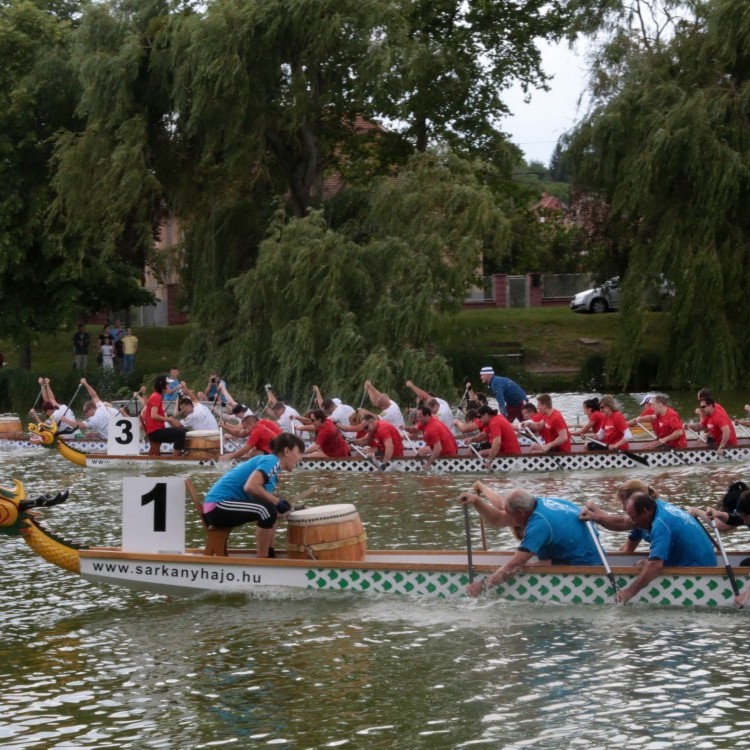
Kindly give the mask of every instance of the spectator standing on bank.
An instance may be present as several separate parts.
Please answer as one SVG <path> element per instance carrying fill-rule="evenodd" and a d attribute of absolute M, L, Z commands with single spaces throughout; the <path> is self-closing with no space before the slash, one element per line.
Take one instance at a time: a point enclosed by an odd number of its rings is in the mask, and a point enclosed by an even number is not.
<path fill-rule="evenodd" d="M 79 370 L 87 371 L 90 338 L 83 324 L 79 324 L 78 331 L 74 334 L 73 339 L 74 367 Z"/>
<path fill-rule="evenodd" d="M 123 355 L 123 365 L 122 370 L 124 373 L 128 373 L 132 372 L 135 366 L 135 362 L 138 345 L 138 338 L 133 334 L 131 329 L 127 327 L 125 335 L 122 339 Z"/>
<path fill-rule="evenodd" d="M 108 370 L 114 370 L 114 364 L 115 350 L 110 337 L 106 335 L 104 342 L 100 347 L 100 352 L 102 361 L 101 364 L 103 369 Z"/>

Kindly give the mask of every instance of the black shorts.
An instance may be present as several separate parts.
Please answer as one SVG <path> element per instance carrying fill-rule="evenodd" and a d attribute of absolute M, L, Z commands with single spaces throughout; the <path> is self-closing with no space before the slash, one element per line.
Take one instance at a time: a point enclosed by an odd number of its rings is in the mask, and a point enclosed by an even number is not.
<path fill-rule="evenodd" d="M 257 521 L 257 526 L 266 529 L 274 528 L 277 518 L 277 512 L 275 504 L 259 498 L 251 498 L 247 500 L 225 500 L 220 502 L 210 511 L 204 514 L 204 519 L 209 526 L 217 528 L 229 528 L 237 526 L 253 521 Z"/>

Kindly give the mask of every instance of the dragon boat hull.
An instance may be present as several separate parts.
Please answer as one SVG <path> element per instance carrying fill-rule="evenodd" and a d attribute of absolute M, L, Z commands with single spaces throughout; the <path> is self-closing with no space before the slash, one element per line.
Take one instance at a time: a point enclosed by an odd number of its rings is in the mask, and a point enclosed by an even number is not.
<path fill-rule="evenodd" d="M 257 559 L 251 551 L 233 550 L 228 557 L 208 557 L 197 551 L 163 555 L 127 553 L 112 548 L 80 551 L 80 574 L 91 581 L 117 584 L 140 590 L 186 597 L 210 594 L 257 593 L 265 588 L 286 587 L 305 590 L 407 595 L 449 599 L 465 598 L 468 581 L 466 552 L 368 551 L 362 562 L 274 559 Z M 614 602 L 611 584 L 602 567 L 537 565 L 494 588 L 488 595 L 511 601 L 538 602 L 571 605 L 606 605 Z M 734 607 L 734 596 L 724 568 L 669 568 L 633 599 L 634 603 L 680 607 Z M 619 587 L 624 588 L 637 576 L 637 556 L 609 555 Z M 480 552 L 474 554 L 474 570 L 480 576 L 489 574 L 511 556 L 512 552 Z M 750 568 L 745 576 L 735 569 L 740 587 L 750 584 Z M 736 566 L 748 553 L 731 557 Z"/>
<path fill-rule="evenodd" d="M 735 447 L 727 449 L 721 455 L 693 440 L 686 450 L 635 450 L 627 452 L 590 451 L 581 445 L 574 445 L 572 452 L 551 454 L 524 452 L 519 455 L 500 455 L 493 460 L 491 472 L 503 473 L 631 469 L 644 467 L 659 468 L 686 465 L 750 461 L 750 438 L 745 438 Z M 218 451 L 213 459 L 202 452 L 193 457 L 189 454 L 181 456 L 171 454 L 151 455 L 147 453 L 125 456 L 80 451 L 69 444 L 56 438 L 48 447 L 55 447 L 60 455 L 77 465 L 95 469 L 143 467 L 153 463 L 186 464 L 193 466 L 215 466 L 219 459 Z M 392 459 L 385 468 L 377 459 L 368 459 L 358 456 L 343 458 L 302 459 L 297 467 L 297 471 L 324 471 L 366 473 L 381 471 L 397 473 L 418 473 L 424 471 L 423 461 L 412 453 L 402 458 Z M 479 473 L 487 471 L 485 461 L 473 453 L 437 459 L 431 469 L 435 472 L 460 473 Z"/>
<path fill-rule="evenodd" d="M 227 555 L 209 556 L 202 551 L 156 552 L 125 551 L 114 547 L 84 547 L 68 542 L 45 529 L 37 519 L 36 509 L 51 507 L 67 499 L 67 492 L 27 498 L 22 484 L 16 480 L 14 487 L 0 487 L 0 534 L 23 538 L 30 548 L 49 563 L 97 583 L 115 584 L 141 590 L 176 596 L 237 593 L 256 594 L 264 589 L 285 587 L 297 590 L 409 595 L 448 599 L 465 598 L 469 575 L 469 557 L 465 551 L 368 551 L 358 547 L 356 556 L 347 560 L 352 540 L 339 536 L 339 541 L 330 543 L 310 536 L 303 547 L 308 552 L 300 558 L 299 547 L 287 533 L 288 554 L 279 550 L 275 559 L 258 558 L 252 550 L 230 550 Z M 489 590 L 486 595 L 511 601 L 540 602 L 570 605 L 606 605 L 614 602 L 614 591 L 602 566 L 530 565 L 509 580 Z M 734 593 L 726 571 L 717 561 L 716 567 L 690 568 L 667 568 L 631 600 L 635 603 L 677 607 L 734 607 Z M 610 553 L 609 562 L 620 589 L 625 587 L 639 574 L 637 563 L 645 559 L 645 555 Z M 514 552 L 477 551 L 472 558 L 472 573 L 484 577 L 505 563 Z M 740 587 L 750 585 L 750 567 L 744 567 L 750 552 L 733 553 L 729 559 Z M 313 509 L 313 519 L 299 518 L 295 521 L 301 529 L 305 523 L 327 522 L 349 506 L 324 506 Z M 153 491 L 144 496 L 156 501 Z"/>

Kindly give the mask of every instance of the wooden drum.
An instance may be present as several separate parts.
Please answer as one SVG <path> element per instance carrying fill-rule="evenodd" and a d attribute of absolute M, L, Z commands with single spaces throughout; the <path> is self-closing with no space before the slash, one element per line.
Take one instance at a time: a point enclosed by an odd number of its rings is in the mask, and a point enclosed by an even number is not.
<path fill-rule="evenodd" d="M 360 517 L 354 505 L 348 504 L 334 504 L 294 511 L 287 516 L 287 556 L 291 559 L 337 560 L 346 561 L 360 561 L 364 559 L 366 551 L 366 537 Z"/>
<path fill-rule="evenodd" d="M 17 417 L 9 416 L 2 416 L 0 419 L 0 433 L 22 433 L 23 431 L 21 420 Z"/>
<path fill-rule="evenodd" d="M 218 459 L 220 447 L 220 435 L 218 430 L 196 430 L 187 432 L 186 437 L 185 447 L 188 452 L 188 456 L 192 458 L 213 460 Z"/>

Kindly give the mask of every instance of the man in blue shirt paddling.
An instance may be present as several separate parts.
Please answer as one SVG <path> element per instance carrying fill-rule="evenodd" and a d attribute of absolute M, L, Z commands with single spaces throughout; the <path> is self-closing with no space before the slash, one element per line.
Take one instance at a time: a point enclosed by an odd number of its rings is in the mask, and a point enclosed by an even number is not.
<path fill-rule="evenodd" d="M 627 602 L 661 573 L 663 567 L 716 567 L 716 558 L 711 541 L 700 527 L 698 522 L 687 512 L 671 504 L 642 493 L 635 493 L 628 498 L 625 509 L 635 528 L 629 535 L 628 551 L 634 550 L 642 539 L 650 542 L 649 559 L 642 565 L 640 574 L 631 584 L 617 594 L 617 600 L 622 603 Z"/>
<path fill-rule="evenodd" d="M 511 578 L 523 569 L 533 557 L 554 564 L 583 565 L 601 565 L 599 554 L 587 528 L 579 519 L 581 509 L 570 501 L 559 499 L 535 497 L 523 489 L 513 489 L 505 496 L 502 506 L 483 503 L 481 508 L 475 505 L 484 519 L 491 525 L 517 527 L 522 531 L 523 536 L 516 552 L 504 565 L 483 580 L 473 582 L 467 588 L 467 593 L 474 597 Z M 461 499 L 463 503 L 471 502 L 471 496 L 464 494 Z"/>

